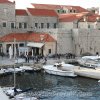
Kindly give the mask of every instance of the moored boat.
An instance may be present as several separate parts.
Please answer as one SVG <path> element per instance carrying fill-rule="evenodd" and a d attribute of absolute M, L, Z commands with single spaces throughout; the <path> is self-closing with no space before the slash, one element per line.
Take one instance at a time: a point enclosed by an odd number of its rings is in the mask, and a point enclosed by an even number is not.
<path fill-rule="evenodd" d="M 25 72 L 33 72 L 34 70 L 31 66 L 27 66 L 23 65 L 24 66 L 20 66 L 20 69 L 25 70 Z"/>
<path fill-rule="evenodd" d="M 100 56 L 84 56 L 82 57 L 77 60 L 79 64 L 85 66 L 86 67 L 93 68 L 100 67 Z"/>
<path fill-rule="evenodd" d="M 53 65 L 44 65 L 43 68 L 45 71 L 46 72 L 50 74 L 56 75 L 63 76 L 76 77 L 77 75 L 73 72 L 75 71 L 69 68 L 67 70 L 67 65 L 68 67 L 72 65 L 70 64 L 66 64 L 66 67 L 63 68 L 63 64 L 61 63 L 56 63 Z M 64 66 L 65 66 L 65 65 L 64 64 Z"/>
<path fill-rule="evenodd" d="M 26 92 L 31 89 L 27 89 L 23 91 L 24 90 L 13 88 L 15 87 L 5 87 L 1 89 L 3 90 L 3 91 L 10 99 L 11 100 L 38 100 L 36 97 L 32 96 L 27 96 L 22 92 Z"/>
<path fill-rule="evenodd" d="M 92 62 L 96 60 L 100 59 L 100 56 L 84 56 L 78 59 L 77 60 L 79 64 L 83 65 L 88 62 L 91 61 Z"/>
<path fill-rule="evenodd" d="M 90 68 L 86 68 L 80 67 L 80 69 L 75 70 L 75 74 L 79 75 L 80 76 L 91 78 L 95 79 L 99 79 L 100 81 L 100 70 L 98 70 Z"/>

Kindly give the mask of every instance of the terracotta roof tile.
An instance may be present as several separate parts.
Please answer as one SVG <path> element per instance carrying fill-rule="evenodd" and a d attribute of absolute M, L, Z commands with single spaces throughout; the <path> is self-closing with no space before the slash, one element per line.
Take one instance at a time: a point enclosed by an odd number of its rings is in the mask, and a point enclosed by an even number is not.
<path fill-rule="evenodd" d="M 16 15 L 23 16 L 27 16 L 28 15 L 26 11 L 27 10 L 21 9 L 16 9 Z"/>
<path fill-rule="evenodd" d="M 61 5 L 57 5 L 49 4 L 33 4 L 32 2 L 33 7 L 37 9 L 54 9 L 52 10 L 57 9 L 61 9 Z"/>
<path fill-rule="evenodd" d="M 80 20 L 80 22 L 83 22 L 85 17 L 86 19 L 86 21 L 89 22 L 96 22 L 98 17 L 100 20 L 100 15 L 99 15 L 92 13 L 88 12 L 84 12 L 82 13 L 75 13 L 71 14 L 73 13 L 69 14 L 60 14 L 59 17 L 59 21 L 62 22 L 72 22 L 78 20 Z"/>
<path fill-rule="evenodd" d="M 37 9 L 51 9 L 55 10 L 59 9 L 66 8 L 70 10 L 72 9 L 77 11 L 77 13 L 84 12 L 88 12 L 88 10 L 79 6 L 75 6 L 63 5 L 59 5 L 45 4 L 33 4 L 32 2 L 33 7 Z"/>
<path fill-rule="evenodd" d="M 36 16 L 49 16 L 54 17 L 58 16 L 56 12 L 53 10 L 41 9 L 39 9 L 27 8 L 28 10 L 31 14 L 31 15 Z"/>
<path fill-rule="evenodd" d="M 88 13 L 72 13 L 74 14 L 70 13 L 72 14 L 60 14 L 59 17 L 59 21 L 62 22 L 72 22 L 79 19 L 86 14 Z"/>
<path fill-rule="evenodd" d="M 24 41 L 33 42 L 41 42 L 41 36 L 42 36 L 44 40 L 42 41 L 49 42 L 55 42 L 55 39 L 51 36 L 49 34 L 43 33 L 12 33 L 8 34 L 0 38 L 0 41 L 5 42 L 13 42 L 14 41 L 14 37 L 18 43 L 19 42 L 23 41 L 24 43 Z"/>
<path fill-rule="evenodd" d="M 88 10 L 79 6 L 66 6 L 64 7 L 70 10 L 72 9 L 77 11 L 77 13 L 86 12 L 90 12 Z"/>
<path fill-rule="evenodd" d="M 0 0 L 0 3 L 14 3 L 8 0 Z"/>
<path fill-rule="evenodd" d="M 0 38 L 0 41 L 5 42 L 13 42 L 14 40 L 15 37 L 16 39 L 16 41 L 24 41 L 28 39 L 26 38 L 30 35 L 21 33 L 20 34 L 16 33 L 11 33 L 9 34 L 8 34 Z"/>
<path fill-rule="evenodd" d="M 100 15 L 94 14 L 95 13 L 90 13 L 86 15 L 86 21 L 89 22 L 96 22 L 97 20 L 98 17 L 100 21 Z M 84 18 L 83 16 L 83 19 L 79 21 L 85 21 L 83 20 Z"/>

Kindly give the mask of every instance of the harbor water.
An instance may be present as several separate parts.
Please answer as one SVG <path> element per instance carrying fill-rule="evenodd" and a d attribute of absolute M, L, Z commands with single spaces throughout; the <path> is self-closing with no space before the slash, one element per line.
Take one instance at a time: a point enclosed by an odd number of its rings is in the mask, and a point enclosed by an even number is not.
<path fill-rule="evenodd" d="M 30 91 L 26 94 L 29 95 L 31 95 L 36 97 L 40 99 L 38 100 L 100 100 L 100 83 L 98 83 L 98 80 L 91 79 L 82 77 L 78 77 L 74 78 L 65 77 L 50 75 L 46 73 L 42 72 L 36 72 L 32 73 L 24 73 L 20 75 L 16 75 L 16 81 L 17 87 L 21 88 L 22 89 L 30 88 L 30 87 L 34 89 Z M 13 75 L 9 75 L 7 76 L 3 76 L 1 77 L 0 75 L 0 86 L 13 86 Z"/>

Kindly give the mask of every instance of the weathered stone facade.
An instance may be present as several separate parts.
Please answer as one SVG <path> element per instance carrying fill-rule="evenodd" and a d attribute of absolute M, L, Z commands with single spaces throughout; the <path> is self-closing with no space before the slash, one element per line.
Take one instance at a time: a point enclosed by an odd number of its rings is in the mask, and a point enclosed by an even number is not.
<path fill-rule="evenodd" d="M 8 33 L 11 32 L 11 28 L 9 27 L 11 27 L 11 23 L 14 22 L 15 22 L 15 3 L 0 3 L 0 14 L 1 12 L 0 17 L 0 28 L 1 32 L 0 30 L 0 35 L 3 35 Z"/>
<path fill-rule="evenodd" d="M 15 3 L 1 3 L 0 6 L 0 13 L 3 13 L 1 14 L 0 15 L 0 34 L 1 36 L 9 33 L 18 33 L 35 32 L 40 33 L 44 32 L 49 34 L 57 40 L 57 42 L 53 44 L 54 43 L 46 43 L 45 50 L 45 52 L 43 52 L 47 55 L 48 54 L 48 50 L 52 48 L 52 54 L 59 53 L 63 54 L 68 53 L 73 53 L 77 55 L 79 55 L 83 54 L 87 52 L 94 54 L 97 52 L 99 52 L 100 54 L 100 45 L 99 47 L 100 41 L 99 42 L 100 34 L 100 21 L 96 20 L 97 21 L 89 21 L 85 19 L 83 15 L 83 20 L 78 19 L 71 21 L 59 21 L 59 16 L 48 16 L 38 15 L 40 16 L 32 15 L 27 9 L 27 16 L 25 15 L 17 15 L 15 11 Z M 70 7 L 70 9 L 65 6 L 55 10 L 56 13 L 57 11 L 57 14 L 68 13 L 78 13 L 78 11 L 72 8 L 74 6 Z M 12 29 L 11 24 L 12 23 L 14 23 L 14 27 Z M 26 22 L 26 27 L 24 27 L 24 25 Z M 75 17 L 80 17 L 80 15 L 79 15 Z M 4 48 L 6 48 L 4 43 Z M 91 14 L 88 16 L 92 16 Z M 21 26 L 20 28 L 20 24 L 21 22 Z M 81 16 L 83 14 L 82 12 Z"/>

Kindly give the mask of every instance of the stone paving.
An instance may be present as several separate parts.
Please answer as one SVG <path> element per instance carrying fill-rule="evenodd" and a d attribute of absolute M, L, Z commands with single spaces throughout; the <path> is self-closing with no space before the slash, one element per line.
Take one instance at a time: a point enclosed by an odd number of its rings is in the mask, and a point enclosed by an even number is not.
<path fill-rule="evenodd" d="M 19 58 L 19 59 L 16 59 L 16 61 L 14 59 L 10 59 L 8 57 L 4 57 L 3 58 L 0 56 L 0 66 L 3 66 L 3 65 L 14 65 L 15 61 L 16 63 L 25 63 L 25 59 Z M 54 58 L 47 58 L 47 64 L 54 64 L 55 62 L 62 62 L 62 61 L 69 62 L 69 61 L 72 61 L 73 59 L 65 59 L 65 58 L 57 59 L 57 58 L 54 59 Z M 33 60 L 29 60 L 29 63 L 28 64 L 33 64 L 34 63 Z M 42 60 L 40 62 L 42 62 Z M 74 60 L 75 60 L 75 59 Z"/>
<path fill-rule="evenodd" d="M 0 66 L 5 65 L 11 65 L 15 63 L 13 61 L 15 60 L 11 59 L 7 58 L 9 57 L 3 57 L 3 59 L 0 55 Z"/>
<path fill-rule="evenodd" d="M 21 63 L 21 62 L 25 63 L 25 59 L 20 59 L 22 58 L 16 59 L 16 61 L 13 60 L 15 59 L 10 59 L 7 57 L 3 57 L 3 59 L 0 55 L 0 66 L 5 65 L 12 65 L 16 62 L 17 63 Z M 48 58 L 47 60 L 47 64 L 53 64 L 55 62 L 60 61 L 57 59 Z M 32 64 L 33 62 L 33 60 L 29 60 L 29 64 Z M 42 61 L 42 60 L 41 59 L 41 61 Z"/>

